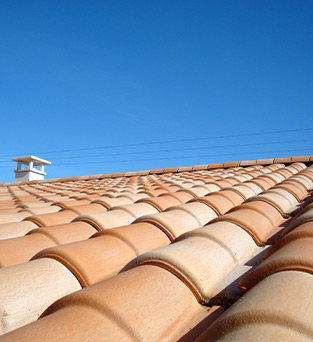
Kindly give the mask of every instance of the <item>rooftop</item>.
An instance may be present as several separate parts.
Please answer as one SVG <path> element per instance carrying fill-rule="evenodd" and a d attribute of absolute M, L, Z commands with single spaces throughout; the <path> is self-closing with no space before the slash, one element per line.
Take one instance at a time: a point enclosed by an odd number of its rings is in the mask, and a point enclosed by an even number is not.
<path fill-rule="evenodd" d="M 313 262 L 311 250 L 313 246 L 313 156 L 295 156 L 295 157 L 232 162 L 111 174 L 6 183 L 0 184 L 0 341 L 248 341 L 312 341 L 313 330 L 311 302 L 313 298 Z"/>

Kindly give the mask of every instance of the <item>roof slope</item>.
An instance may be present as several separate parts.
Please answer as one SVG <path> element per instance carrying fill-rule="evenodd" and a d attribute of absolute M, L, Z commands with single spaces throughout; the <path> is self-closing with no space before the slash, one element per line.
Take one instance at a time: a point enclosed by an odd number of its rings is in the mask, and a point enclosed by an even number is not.
<path fill-rule="evenodd" d="M 5 184 L 0 187 L 0 317 L 1 341 L 232 341 L 296 341 L 308 341 L 313 339 L 312 307 L 310 303 L 313 298 L 313 262 L 311 249 L 313 245 L 313 175 L 312 156 L 280 159 L 235 162 L 129 173 Z"/>

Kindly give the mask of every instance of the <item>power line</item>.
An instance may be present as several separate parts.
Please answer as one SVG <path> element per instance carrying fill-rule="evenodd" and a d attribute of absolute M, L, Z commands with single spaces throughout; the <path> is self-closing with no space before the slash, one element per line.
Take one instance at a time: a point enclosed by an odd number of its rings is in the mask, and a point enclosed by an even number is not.
<path fill-rule="evenodd" d="M 312 142 L 313 139 L 302 139 L 304 140 L 282 141 L 268 142 L 245 144 L 221 145 L 201 147 L 189 148 L 170 149 L 143 151 L 128 152 L 120 153 L 89 155 L 71 156 L 65 157 L 61 157 L 53 158 L 52 161 L 66 159 L 64 160 L 72 159 L 85 158 L 102 157 L 113 156 L 132 155 L 136 155 L 156 153 L 163 153 L 174 152 L 185 151 L 202 150 L 224 148 L 234 147 L 238 147 L 257 146 L 261 144 L 264 145 L 269 145 L 278 144 L 291 143 L 308 142 Z M 8 161 L 0 161 L 0 163 L 4 163 Z"/>
<path fill-rule="evenodd" d="M 225 153 L 213 154 L 193 156 L 170 157 L 149 158 L 147 159 L 139 159 L 117 160 L 119 161 L 111 160 L 102 161 L 88 162 L 81 162 L 67 163 L 53 164 L 53 166 L 62 166 L 73 165 L 96 164 L 116 163 L 133 162 L 147 161 L 164 160 L 177 160 L 181 159 L 200 158 L 215 157 L 224 156 L 247 155 L 253 154 L 276 153 L 292 152 L 299 151 L 312 151 L 312 148 L 308 149 L 291 149 L 271 151 L 257 151 L 247 152 L 229 153 Z M 0 166 L 0 168 L 10 168 L 13 166 Z"/>
<path fill-rule="evenodd" d="M 313 128 L 304 128 L 298 129 L 275 131 L 271 131 L 251 133 L 224 135 L 208 137 L 183 139 L 162 141 L 146 142 L 127 144 L 113 145 L 97 147 L 81 148 L 60 150 L 48 151 L 41 151 L 26 153 L 14 153 L 17 154 L 46 154 L 71 152 L 80 151 L 85 151 L 101 149 L 105 149 L 125 147 L 143 146 L 160 144 L 175 143 L 187 142 L 194 141 L 200 141 L 216 139 L 229 138 L 240 137 L 259 136 L 272 134 L 289 133 L 309 131 L 313 131 Z M 12 154 L 8 155 L 0 155 L 0 157 L 11 157 Z"/>
<path fill-rule="evenodd" d="M 268 145 L 278 144 L 291 143 L 308 142 L 312 142 L 313 140 L 313 139 L 301 139 L 303 140 L 283 141 L 268 142 L 245 144 L 220 145 L 201 147 L 190 148 L 168 149 L 159 150 L 145 151 L 141 151 L 129 152 L 119 153 L 103 154 L 93 155 L 77 156 L 61 157 L 53 158 L 53 160 L 71 159 L 82 158 L 102 157 L 113 156 L 131 155 L 135 154 L 138 155 L 143 154 L 160 153 L 177 152 L 182 151 L 205 150 L 234 147 L 245 147 L 249 146 Z"/>
<path fill-rule="evenodd" d="M 172 157 L 161 157 L 157 158 L 139 159 L 120 160 L 118 161 L 111 160 L 107 161 L 87 162 L 62 163 L 58 164 L 54 164 L 54 166 L 78 165 L 89 164 L 94 164 L 115 163 L 133 162 L 144 161 L 165 160 L 170 160 L 197 158 L 210 157 L 227 156 L 240 155 L 244 155 L 266 153 L 281 153 L 285 152 L 306 151 L 312 151 L 312 147 L 311 149 L 289 149 L 285 150 L 269 151 L 256 151 L 250 152 L 228 153 L 213 154 L 205 155 L 192 156 Z"/>

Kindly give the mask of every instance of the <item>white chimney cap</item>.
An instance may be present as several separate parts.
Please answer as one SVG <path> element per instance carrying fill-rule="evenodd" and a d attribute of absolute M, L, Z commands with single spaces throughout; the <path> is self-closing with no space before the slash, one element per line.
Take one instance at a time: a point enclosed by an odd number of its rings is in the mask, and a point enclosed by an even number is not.
<path fill-rule="evenodd" d="M 39 180 L 43 180 L 46 174 L 44 171 L 44 167 L 45 165 L 49 165 L 52 163 L 48 161 L 34 156 L 26 156 L 22 157 L 12 158 L 13 161 L 17 162 L 17 168 L 18 169 L 14 170 L 15 174 L 15 181 L 24 181 Z M 26 165 L 27 167 L 23 169 L 21 168 L 22 164 Z M 40 169 L 33 168 L 36 166 L 40 166 Z"/>
<path fill-rule="evenodd" d="M 20 162 L 20 163 L 25 165 L 29 165 L 30 162 L 33 161 L 33 166 L 48 165 L 49 165 L 52 163 L 48 161 L 34 156 L 25 156 L 23 157 L 12 158 L 12 161 Z"/>

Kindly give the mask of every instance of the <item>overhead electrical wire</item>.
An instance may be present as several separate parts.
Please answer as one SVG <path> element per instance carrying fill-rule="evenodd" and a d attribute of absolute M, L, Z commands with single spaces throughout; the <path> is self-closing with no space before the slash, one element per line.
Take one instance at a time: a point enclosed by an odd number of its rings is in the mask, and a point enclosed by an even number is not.
<path fill-rule="evenodd" d="M 96 147 L 92 147 L 69 149 L 49 151 L 40 151 L 25 153 L 14 153 L 17 154 L 44 154 L 61 153 L 65 153 L 79 151 L 85 151 L 101 149 L 105 149 L 125 147 L 143 146 L 160 144 L 177 143 L 196 141 L 202 141 L 207 140 L 228 138 L 256 136 L 285 133 L 303 132 L 306 131 L 313 131 L 313 128 L 300 128 L 302 129 L 297 129 L 274 131 L 259 132 L 251 133 L 235 134 L 215 136 L 208 137 L 194 138 L 171 140 L 147 142 L 136 143 L 113 145 L 102 146 Z M 8 155 L 0 155 L 0 157 L 11 157 L 12 153 Z"/>
<path fill-rule="evenodd" d="M 86 155 L 60 157 L 52 158 L 52 161 L 66 159 L 64 160 L 71 159 L 85 158 L 102 157 L 120 156 L 127 155 L 138 155 L 156 153 L 161 153 L 178 152 L 185 151 L 202 150 L 206 150 L 222 148 L 237 147 L 246 147 L 251 146 L 281 144 L 289 143 L 293 143 L 312 142 L 313 139 L 302 139 L 300 140 L 287 140 L 283 141 L 265 142 L 251 143 L 243 144 L 221 145 L 217 145 L 201 147 L 188 148 L 168 149 L 159 150 L 139 151 L 130 152 L 112 153 L 108 154 Z M 0 163 L 6 163 L 9 161 L 0 161 Z"/>
<path fill-rule="evenodd" d="M 313 141 L 313 139 L 301 139 L 303 140 L 283 141 L 267 142 L 244 144 L 223 145 L 219 145 L 202 147 L 187 148 L 171 149 L 156 150 L 148 151 L 139 151 L 131 152 L 113 153 L 107 154 L 89 155 L 75 156 L 63 157 L 58 157 L 51 159 L 53 160 L 72 159 L 81 158 L 104 157 L 111 156 L 134 155 L 157 153 L 163 153 L 176 152 L 185 151 L 202 150 L 206 150 L 222 148 L 237 147 L 244 147 L 251 146 L 266 145 L 281 144 L 288 143 L 311 142 Z"/>
<path fill-rule="evenodd" d="M 90 162 L 80 162 L 68 163 L 52 164 L 55 166 L 75 165 L 92 164 L 116 163 L 133 162 L 144 161 L 165 160 L 172 160 L 196 158 L 213 157 L 223 156 L 242 155 L 258 154 L 263 153 L 277 153 L 301 151 L 312 151 L 312 147 L 311 149 L 288 149 L 284 150 L 268 151 L 255 151 L 249 152 L 227 153 L 212 154 L 206 155 L 190 156 L 172 157 L 168 157 L 150 158 L 122 160 L 117 160 L 119 161 L 113 160 L 102 161 Z"/>

